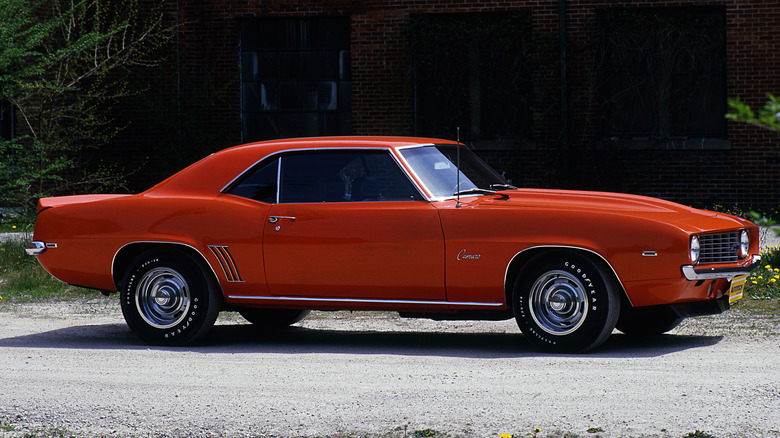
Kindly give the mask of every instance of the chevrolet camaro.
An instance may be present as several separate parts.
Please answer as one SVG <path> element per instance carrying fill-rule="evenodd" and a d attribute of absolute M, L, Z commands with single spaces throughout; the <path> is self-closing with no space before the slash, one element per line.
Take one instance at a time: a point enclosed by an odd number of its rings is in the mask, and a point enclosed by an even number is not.
<path fill-rule="evenodd" d="M 57 279 L 78 286 L 119 294 L 122 312 L 130 329 L 148 344 L 181 345 L 197 342 L 207 334 L 221 310 L 235 310 L 261 329 L 274 329 L 298 322 L 311 310 L 394 310 L 407 317 L 498 320 L 514 318 L 530 345 L 553 352 L 582 352 L 601 345 L 615 329 L 634 336 L 658 334 L 672 330 L 684 317 L 719 313 L 741 296 L 745 276 L 758 261 L 759 230 L 753 223 L 727 214 L 700 210 L 655 198 L 612 193 L 516 188 L 460 143 L 438 139 L 387 137 L 328 137 L 265 141 L 226 149 L 203 159 L 144 192 L 136 194 L 66 196 L 40 199 L 33 239 L 26 249 Z"/>

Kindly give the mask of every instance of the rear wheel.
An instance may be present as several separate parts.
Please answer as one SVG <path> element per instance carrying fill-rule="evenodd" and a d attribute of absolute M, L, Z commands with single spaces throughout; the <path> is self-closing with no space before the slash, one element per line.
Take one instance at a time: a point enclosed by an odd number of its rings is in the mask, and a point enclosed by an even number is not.
<path fill-rule="evenodd" d="M 134 333 L 146 342 L 161 345 L 184 345 L 193 343 L 204 337 L 214 324 L 220 309 L 220 297 L 214 280 L 204 273 L 199 263 L 186 253 L 174 250 L 152 250 L 144 253 L 132 262 L 124 278 L 121 291 L 121 308 L 127 324 Z"/>
<path fill-rule="evenodd" d="M 515 315 L 519 327 L 531 344 L 544 350 L 556 352 L 582 352 L 599 346 L 608 338 L 615 326 L 619 313 L 620 300 L 614 278 L 597 264 L 580 254 L 568 250 L 535 256 L 520 274 L 515 283 L 513 296 Z"/>
<path fill-rule="evenodd" d="M 292 309 L 276 309 L 254 308 L 243 308 L 237 311 L 248 321 L 257 327 L 263 329 L 277 329 L 287 327 L 304 319 L 310 312 L 310 310 Z"/>

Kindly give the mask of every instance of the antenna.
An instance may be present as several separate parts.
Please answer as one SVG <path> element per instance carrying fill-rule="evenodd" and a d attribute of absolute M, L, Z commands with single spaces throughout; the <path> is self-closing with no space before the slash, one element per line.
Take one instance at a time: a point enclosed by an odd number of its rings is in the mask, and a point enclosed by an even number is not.
<path fill-rule="evenodd" d="M 456 157 L 456 188 L 455 186 L 456 194 L 456 208 L 461 208 L 460 199 L 460 155 L 460 129 L 461 128 L 457 127 L 457 134 Z"/>

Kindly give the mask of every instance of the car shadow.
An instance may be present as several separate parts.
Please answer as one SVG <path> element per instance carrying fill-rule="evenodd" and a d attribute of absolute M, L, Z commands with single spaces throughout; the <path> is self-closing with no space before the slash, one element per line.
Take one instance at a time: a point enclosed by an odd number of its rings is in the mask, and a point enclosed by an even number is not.
<path fill-rule="evenodd" d="M 374 331 L 349 331 L 292 327 L 283 330 L 262 332 L 248 324 L 216 325 L 206 339 L 197 345 L 182 347 L 163 347 L 144 344 L 123 324 L 74 326 L 16 337 L 0 338 L 0 347 L 39 348 L 148 350 L 191 351 L 205 353 L 253 354 L 258 353 L 297 354 L 314 354 L 325 353 L 344 354 L 460 357 L 473 358 L 505 358 L 559 356 L 567 356 L 536 351 L 520 333 Z M 644 338 L 635 338 L 615 332 L 601 347 L 588 353 L 589 357 L 611 357 L 620 358 L 655 357 L 690 349 L 714 346 L 722 340 L 722 336 L 663 335 Z"/>

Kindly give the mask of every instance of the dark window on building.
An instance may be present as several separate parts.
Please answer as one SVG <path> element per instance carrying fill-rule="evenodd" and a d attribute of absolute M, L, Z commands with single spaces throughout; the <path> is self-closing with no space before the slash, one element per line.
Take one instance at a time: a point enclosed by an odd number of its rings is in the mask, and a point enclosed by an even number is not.
<path fill-rule="evenodd" d="M 0 100 L 0 139 L 12 139 L 14 136 L 14 111 L 13 106 L 8 101 Z"/>
<path fill-rule="evenodd" d="M 349 134 L 351 130 L 350 97 L 350 23 L 348 18 L 267 18 L 242 22 L 241 28 L 241 60 L 243 141 L 249 141 L 304 136 Z"/>
<path fill-rule="evenodd" d="M 413 72 L 416 134 L 420 135 L 454 139 L 459 126 L 462 139 L 479 148 L 512 147 L 531 138 L 531 28 L 530 12 L 503 12 L 497 13 L 454 14 L 428 14 L 412 15 L 405 31 L 413 59 Z"/>
<path fill-rule="evenodd" d="M 725 10 L 721 7 L 692 7 L 694 8 L 612 9 L 599 11 L 599 44 L 596 67 L 601 103 L 601 137 L 606 140 L 632 146 L 643 145 L 653 148 L 704 147 L 716 145 L 719 139 L 726 139 L 726 81 Z"/>

